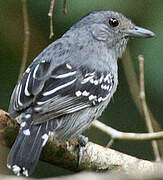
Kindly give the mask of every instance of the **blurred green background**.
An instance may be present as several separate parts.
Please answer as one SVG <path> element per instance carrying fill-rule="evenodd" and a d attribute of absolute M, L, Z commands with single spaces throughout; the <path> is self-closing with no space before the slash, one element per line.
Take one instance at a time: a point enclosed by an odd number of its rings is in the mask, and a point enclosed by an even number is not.
<path fill-rule="evenodd" d="M 162 118 L 163 114 L 163 60 L 163 0 L 138 0 L 140 1 L 132 0 L 75 0 L 67 0 L 67 16 L 63 12 L 63 0 L 56 0 L 56 3 L 54 11 L 54 26 L 55 36 L 53 40 L 49 40 L 49 19 L 47 15 L 49 10 L 50 0 L 28 0 L 28 11 L 29 15 L 31 36 L 30 43 L 30 49 L 27 64 L 30 64 L 35 57 L 50 43 L 55 39 L 59 38 L 64 32 L 70 28 L 73 24 L 90 11 L 104 9 L 118 11 L 131 18 L 134 23 L 138 25 L 149 29 L 156 33 L 157 37 L 152 39 L 133 39 L 128 42 L 134 67 L 138 76 L 138 66 L 137 57 L 139 54 L 143 54 L 145 59 L 145 84 L 146 88 L 147 102 L 153 114 L 161 126 L 162 128 L 163 124 Z M 11 93 L 17 81 L 22 57 L 23 47 L 23 30 L 22 3 L 18 0 L 0 0 L 0 108 L 7 111 Z M 146 126 L 143 119 L 138 112 L 134 103 L 131 98 L 128 85 L 126 79 L 121 61 L 119 59 L 119 84 L 118 89 L 112 101 L 101 118 L 103 122 L 119 130 L 129 132 L 147 132 Z M 138 142 L 116 141 L 111 147 L 120 151 L 143 159 L 154 160 L 152 148 L 150 142 Z M 71 173 L 71 172 L 48 164 L 40 161 L 33 176 L 34 177 L 41 177 L 56 176 Z M 97 130 L 91 128 L 86 133 L 89 137 L 90 140 L 102 145 L 106 145 L 109 140 L 109 137 Z M 8 150 L 7 148 L 0 146 L 0 169 L 5 174 L 11 174 L 11 172 L 6 169 L 6 161 Z"/>

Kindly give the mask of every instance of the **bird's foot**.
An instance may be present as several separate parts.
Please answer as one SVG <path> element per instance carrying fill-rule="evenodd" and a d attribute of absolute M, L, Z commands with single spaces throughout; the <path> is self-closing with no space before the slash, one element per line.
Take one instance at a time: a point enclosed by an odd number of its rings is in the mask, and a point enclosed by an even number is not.
<path fill-rule="evenodd" d="M 85 147 L 88 142 L 88 137 L 82 136 L 84 135 L 79 135 L 78 138 L 78 167 L 80 164 L 81 160 L 83 156 L 84 150 Z"/>

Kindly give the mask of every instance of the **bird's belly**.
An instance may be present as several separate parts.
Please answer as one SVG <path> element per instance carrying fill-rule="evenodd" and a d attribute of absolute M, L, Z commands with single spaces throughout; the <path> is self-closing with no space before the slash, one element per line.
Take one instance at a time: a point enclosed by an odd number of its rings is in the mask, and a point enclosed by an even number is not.
<path fill-rule="evenodd" d="M 102 113 L 106 107 L 109 101 L 107 103 L 107 101 L 105 102 L 100 104 L 100 105 L 84 109 L 85 110 L 81 110 L 78 112 L 73 113 L 65 116 L 59 119 L 58 121 L 60 121 L 60 125 L 55 131 L 55 133 L 60 140 L 60 138 L 63 139 L 68 140 L 78 136 L 79 135 L 85 130 L 89 128 L 94 120 L 98 118 Z"/>

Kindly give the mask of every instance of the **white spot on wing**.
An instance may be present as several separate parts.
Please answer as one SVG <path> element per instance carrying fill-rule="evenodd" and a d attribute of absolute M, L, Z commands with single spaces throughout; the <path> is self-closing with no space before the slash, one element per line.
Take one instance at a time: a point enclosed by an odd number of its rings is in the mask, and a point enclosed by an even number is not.
<path fill-rule="evenodd" d="M 20 84 L 19 82 L 16 87 L 16 89 L 15 96 L 19 96 L 19 92 Z M 14 104 L 14 108 L 16 111 L 18 107 L 19 109 L 18 104 L 18 99 L 16 99 Z"/>
<path fill-rule="evenodd" d="M 92 105 L 96 105 L 96 101 L 91 102 L 94 104 Z"/>
<path fill-rule="evenodd" d="M 30 134 L 30 133 L 29 129 L 27 129 L 23 131 L 24 135 L 29 136 Z"/>
<path fill-rule="evenodd" d="M 88 96 L 90 93 L 85 90 L 82 94 L 84 96 Z"/>
<path fill-rule="evenodd" d="M 102 97 L 99 97 L 98 100 L 99 104 L 102 100 Z"/>
<path fill-rule="evenodd" d="M 93 79 L 94 78 L 90 79 L 90 83 L 92 83 L 93 85 L 94 81 Z"/>
<path fill-rule="evenodd" d="M 76 77 L 75 79 L 69 82 L 59 86 L 55 88 L 54 89 L 43 93 L 43 96 L 47 96 L 52 94 L 63 88 L 64 88 L 72 84 L 76 81 Z"/>
<path fill-rule="evenodd" d="M 36 73 L 38 69 L 40 64 L 37 64 L 37 65 L 34 70 L 33 74 L 33 78 L 36 78 Z"/>
<path fill-rule="evenodd" d="M 7 168 L 11 169 L 11 165 L 7 164 Z"/>
<path fill-rule="evenodd" d="M 54 77 L 56 78 L 60 79 L 58 78 L 64 78 L 72 76 L 76 74 L 76 71 L 72 71 L 74 72 L 71 72 L 63 74 L 56 76 Z"/>
<path fill-rule="evenodd" d="M 30 72 L 30 68 L 27 68 L 25 72 L 28 73 Z"/>
<path fill-rule="evenodd" d="M 20 125 L 23 129 L 24 126 L 25 128 L 26 122 L 22 122 Z"/>
<path fill-rule="evenodd" d="M 42 137 L 43 141 L 44 140 L 42 144 L 42 146 L 46 146 L 45 145 L 47 141 L 49 136 L 46 134 L 45 133 Z"/>
<path fill-rule="evenodd" d="M 94 84 L 97 85 L 98 85 L 98 80 L 94 80 Z"/>
<path fill-rule="evenodd" d="M 96 96 L 92 95 L 90 95 L 89 98 L 90 101 L 96 99 Z"/>
<path fill-rule="evenodd" d="M 85 74 L 85 77 L 92 76 L 94 76 L 95 72 L 91 72 L 93 73 L 89 73 Z"/>
<path fill-rule="evenodd" d="M 75 93 L 77 97 L 78 97 L 82 95 L 82 92 L 80 91 L 78 91 Z"/>
<path fill-rule="evenodd" d="M 99 83 L 102 83 L 104 76 L 102 75 L 99 80 Z"/>
<path fill-rule="evenodd" d="M 108 73 L 104 79 L 104 82 L 108 81 L 109 84 L 110 82 L 111 77 L 112 79 L 112 74 L 110 72 L 109 75 Z"/>
<path fill-rule="evenodd" d="M 29 74 L 26 82 L 24 91 L 26 96 L 30 96 L 30 94 L 28 90 L 28 86 L 31 72 Z"/>
<path fill-rule="evenodd" d="M 72 69 L 71 65 L 67 64 L 66 63 L 67 68 L 71 70 Z"/>
<path fill-rule="evenodd" d="M 84 79 L 81 81 L 81 84 L 85 84 L 86 83 L 91 79 L 92 79 L 92 77 L 88 77 Z"/>
<path fill-rule="evenodd" d="M 101 89 L 104 89 L 104 85 L 102 83 L 101 85 Z"/>
<path fill-rule="evenodd" d="M 29 171 L 24 168 L 24 169 L 22 173 L 23 175 L 28 177 L 29 176 L 28 172 Z"/>
<path fill-rule="evenodd" d="M 18 91 L 18 96 L 17 101 L 18 99 L 18 104 L 19 106 L 23 106 L 23 105 L 20 100 L 20 96 L 22 88 L 22 84 L 20 84 L 19 93 Z"/>
<path fill-rule="evenodd" d="M 14 166 L 13 164 L 12 169 L 15 175 L 16 174 L 17 176 L 21 176 L 20 175 L 21 168 L 19 166 L 15 165 Z"/>
<path fill-rule="evenodd" d="M 46 101 L 44 101 L 40 102 L 42 101 L 39 102 L 38 100 L 37 104 L 40 105 L 44 104 Z"/>
<path fill-rule="evenodd" d="M 110 85 L 108 91 L 109 89 L 109 93 L 111 91 L 112 87 L 112 85 Z"/>
<path fill-rule="evenodd" d="M 54 132 L 53 131 L 49 131 L 48 134 L 49 136 L 53 136 L 54 134 Z"/>
<path fill-rule="evenodd" d="M 110 96 L 110 92 L 106 97 L 102 98 L 102 101 L 104 101 Z"/>
<path fill-rule="evenodd" d="M 42 109 L 42 107 L 36 107 L 33 109 L 37 112 L 41 111 Z"/>
<path fill-rule="evenodd" d="M 108 79 L 108 75 L 104 78 L 104 82 L 106 82 Z"/>
<path fill-rule="evenodd" d="M 107 90 L 109 90 L 107 89 L 111 86 L 103 85 L 102 83 L 101 87 L 102 89 Z"/>
<path fill-rule="evenodd" d="M 29 119 L 31 116 L 31 114 L 26 114 L 25 117 L 27 119 Z"/>

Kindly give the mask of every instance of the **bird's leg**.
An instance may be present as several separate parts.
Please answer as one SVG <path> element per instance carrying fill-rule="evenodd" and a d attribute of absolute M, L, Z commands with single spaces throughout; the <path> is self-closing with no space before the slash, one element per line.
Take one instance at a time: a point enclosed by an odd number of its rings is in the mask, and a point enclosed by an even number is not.
<path fill-rule="evenodd" d="M 78 138 L 78 166 L 79 166 L 83 155 L 84 149 L 86 145 L 88 142 L 88 137 L 82 136 L 84 135 L 79 135 Z"/>

